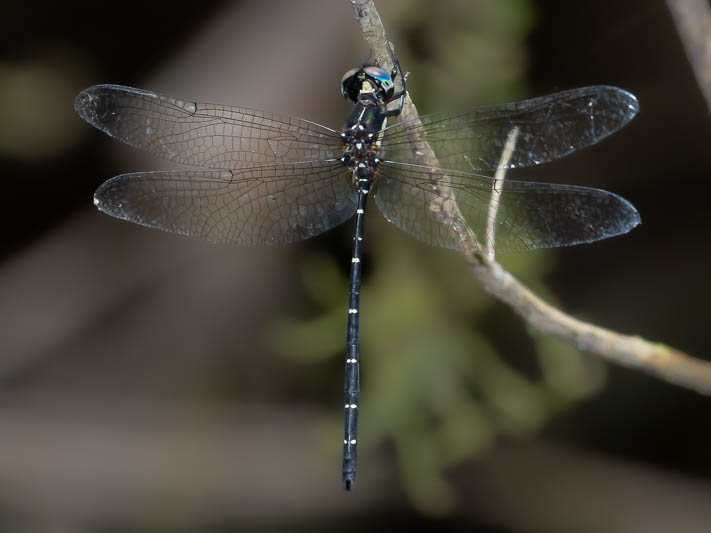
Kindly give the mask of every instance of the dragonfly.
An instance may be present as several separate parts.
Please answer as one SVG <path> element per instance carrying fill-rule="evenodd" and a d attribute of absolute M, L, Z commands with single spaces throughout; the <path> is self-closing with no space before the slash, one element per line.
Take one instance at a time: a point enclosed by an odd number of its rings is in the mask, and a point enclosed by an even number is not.
<path fill-rule="evenodd" d="M 426 244 L 471 253 L 520 251 L 587 243 L 629 232 L 641 219 L 631 203 L 611 192 L 579 186 L 502 179 L 497 171 L 544 164 L 601 141 L 628 123 L 638 111 L 638 102 L 630 92 L 611 86 L 584 87 L 517 102 L 475 108 L 463 112 L 434 114 L 402 119 L 407 77 L 389 45 L 390 71 L 370 63 L 347 71 L 340 82 L 341 93 L 354 107 L 342 130 L 334 129 L 307 120 L 251 109 L 172 98 L 149 91 L 118 85 L 94 85 L 78 93 L 74 109 L 88 123 L 121 142 L 192 168 L 129 173 L 110 178 L 95 191 L 94 202 L 99 210 L 114 217 L 169 232 L 199 237 L 215 243 L 252 246 L 292 243 L 320 234 L 355 217 L 346 330 L 342 485 L 347 492 L 354 488 L 357 462 L 360 352 L 359 339 L 361 264 L 366 203 L 370 196 L 388 221 Z"/>

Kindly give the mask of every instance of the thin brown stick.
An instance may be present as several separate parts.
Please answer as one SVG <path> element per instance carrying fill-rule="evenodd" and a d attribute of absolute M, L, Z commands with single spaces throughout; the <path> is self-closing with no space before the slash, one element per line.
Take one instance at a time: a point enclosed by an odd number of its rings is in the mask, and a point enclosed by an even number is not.
<path fill-rule="evenodd" d="M 505 178 L 508 166 L 513 153 L 518 136 L 519 131 L 519 127 L 515 127 L 509 132 L 494 178 L 487 219 L 486 241 L 486 247 L 485 251 L 488 259 L 493 262 L 495 255 L 496 221 L 502 193 L 501 187 Z"/>
<path fill-rule="evenodd" d="M 546 303 L 499 265 L 490 254 L 485 254 L 476 237 L 466 226 L 456 204 L 456 199 L 437 200 L 438 204 L 429 208 L 437 214 L 440 222 L 452 225 L 454 231 L 461 239 L 460 251 L 471 272 L 482 284 L 487 292 L 507 304 L 524 319 L 529 326 L 558 338 L 584 351 L 595 354 L 615 363 L 645 371 L 667 381 L 703 394 L 711 395 L 711 363 L 695 358 L 676 349 L 662 344 L 650 342 L 640 337 L 625 335 L 578 320 Z M 373 50 L 376 59 L 382 66 L 387 62 L 386 34 L 373 0 L 350 0 L 365 39 Z M 423 152 L 423 164 L 438 168 L 436 156 L 424 138 L 413 139 L 419 152 Z M 408 94 L 401 116 L 401 120 L 417 120 L 417 111 Z M 434 187 L 441 181 L 446 181 L 446 175 L 442 174 L 432 177 Z"/>
<path fill-rule="evenodd" d="M 711 111 L 711 9 L 707 0 L 666 0 L 674 21 L 700 88 L 706 101 L 709 111 Z"/>

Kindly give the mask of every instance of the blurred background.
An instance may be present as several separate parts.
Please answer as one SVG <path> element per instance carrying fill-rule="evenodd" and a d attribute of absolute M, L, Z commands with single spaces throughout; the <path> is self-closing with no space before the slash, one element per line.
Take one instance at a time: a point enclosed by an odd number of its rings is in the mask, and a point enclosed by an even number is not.
<path fill-rule="evenodd" d="M 179 7 L 174 3 L 142 3 L 139 10 L 111 4 L 5 2 L 0 8 L 0 172 L 4 186 L 0 248 L 0 532 L 378 531 L 419 527 L 442 531 L 708 531 L 711 526 L 711 400 L 641 373 L 608 364 L 527 329 L 516 315 L 481 290 L 455 253 L 424 246 L 385 222 L 375 208 L 368 214 L 362 304 L 362 382 L 360 468 L 355 493 L 343 494 L 340 484 L 344 336 L 352 222 L 296 246 L 256 249 L 215 246 L 111 219 L 92 208 L 92 193 L 104 180 L 123 172 L 167 168 L 168 164 L 120 144 L 82 122 L 72 109 L 75 94 L 96 82 L 131 85 L 187 99 L 266 109 L 341 128 L 349 109 L 337 91 L 341 74 L 369 57 L 348 1 L 243 0 Z M 711 289 L 707 240 L 711 226 L 704 187 L 711 173 L 711 119 L 669 12 L 663 0 L 451 0 L 390 0 L 377 5 L 404 68 L 412 73 L 408 88 L 420 113 L 520 99 L 590 84 L 618 85 L 639 97 L 641 112 L 629 126 L 598 145 L 525 176 L 616 191 L 637 206 L 644 223 L 629 234 L 592 245 L 500 257 L 502 264 L 542 296 L 577 317 L 625 333 L 664 342 L 704 359 L 711 355 L 705 321 Z"/>

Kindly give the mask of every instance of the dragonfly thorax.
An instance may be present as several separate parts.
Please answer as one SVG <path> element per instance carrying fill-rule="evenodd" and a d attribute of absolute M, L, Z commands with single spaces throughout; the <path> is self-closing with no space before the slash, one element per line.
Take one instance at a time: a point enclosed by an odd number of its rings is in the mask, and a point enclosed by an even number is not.
<path fill-rule="evenodd" d="M 380 163 L 379 153 L 381 149 L 380 141 L 386 120 L 384 112 L 381 106 L 375 103 L 358 104 L 348 120 L 342 134 L 344 145 L 344 151 L 341 160 L 344 166 L 352 170 L 354 188 L 365 180 L 371 182 Z"/>

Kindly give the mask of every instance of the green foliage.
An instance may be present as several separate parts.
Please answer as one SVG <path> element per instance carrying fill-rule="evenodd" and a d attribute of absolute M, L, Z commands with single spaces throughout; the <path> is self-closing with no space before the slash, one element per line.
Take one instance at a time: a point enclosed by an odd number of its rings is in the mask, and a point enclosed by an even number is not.
<path fill-rule="evenodd" d="M 445 3 L 426 0 L 410 0 L 406 2 L 385 3 L 380 7 L 389 30 L 398 45 L 397 51 L 403 67 L 412 72 L 408 87 L 415 103 L 422 114 L 440 109 L 465 109 L 481 103 L 507 101 L 525 96 L 525 70 L 527 66 L 525 48 L 525 41 L 536 20 L 531 0 L 503 0 L 491 1 L 451 0 Z M 393 17 L 386 16 L 391 9 Z"/>

